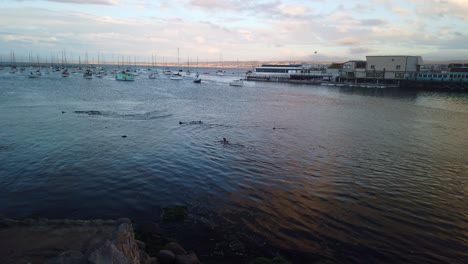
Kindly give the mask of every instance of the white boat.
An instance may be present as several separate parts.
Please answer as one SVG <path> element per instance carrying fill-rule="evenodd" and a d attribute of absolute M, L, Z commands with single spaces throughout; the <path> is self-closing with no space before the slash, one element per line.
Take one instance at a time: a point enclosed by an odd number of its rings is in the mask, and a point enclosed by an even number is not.
<path fill-rule="evenodd" d="M 244 79 L 237 79 L 239 80 L 234 80 L 229 83 L 230 86 L 242 86 L 244 85 L 243 80 Z"/>
<path fill-rule="evenodd" d="M 225 75 L 225 71 L 223 70 L 218 70 L 216 73 L 216 75 L 220 76 L 224 76 Z"/>
<path fill-rule="evenodd" d="M 200 79 L 198 72 L 195 76 L 195 79 L 192 81 L 195 83 L 201 83 L 201 77 Z"/>
<path fill-rule="evenodd" d="M 150 73 L 152 74 L 149 74 L 148 78 L 151 79 L 156 79 L 156 74 L 154 73 Z"/>
<path fill-rule="evenodd" d="M 172 75 L 172 71 L 170 70 L 164 70 L 163 74 L 164 73 L 166 75 Z"/>
<path fill-rule="evenodd" d="M 119 81 L 134 81 L 134 76 L 124 71 L 120 71 L 122 72 L 117 73 L 115 77 L 116 80 Z"/>
<path fill-rule="evenodd" d="M 182 80 L 183 78 L 183 76 L 179 73 L 173 73 L 170 78 L 172 80 Z"/>

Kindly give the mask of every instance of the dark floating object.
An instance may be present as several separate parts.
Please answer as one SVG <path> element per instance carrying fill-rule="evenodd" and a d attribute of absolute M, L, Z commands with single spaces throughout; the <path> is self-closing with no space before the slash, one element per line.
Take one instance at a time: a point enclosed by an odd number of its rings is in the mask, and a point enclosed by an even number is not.
<path fill-rule="evenodd" d="M 179 121 L 179 123 L 180 125 L 185 124 L 201 124 L 204 122 L 200 121 L 195 121 L 185 122 Z"/>
<path fill-rule="evenodd" d="M 100 115 L 103 114 L 99 111 L 92 110 L 90 111 L 74 111 L 75 113 L 80 114 L 96 115 Z"/>
<path fill-rule="evenodd" d="M 277 128 L 273 127 L 273 131 L 274 130 Z"/>
<path fill-rule="evenodd" d="M 127 137 L 127 135 L 123 135 L 120 137 L 125 138 Z"/>
<path fill-rule="evenodd" d="M 223 144 L 229 144 L 229 141 L 227 140 L 225 139 L 227 138 L 223 138 Z"/>
<path fill-rule="evenodd" d="M 67 113 L 65 111 L 61 111 L 62 114 Z"/>

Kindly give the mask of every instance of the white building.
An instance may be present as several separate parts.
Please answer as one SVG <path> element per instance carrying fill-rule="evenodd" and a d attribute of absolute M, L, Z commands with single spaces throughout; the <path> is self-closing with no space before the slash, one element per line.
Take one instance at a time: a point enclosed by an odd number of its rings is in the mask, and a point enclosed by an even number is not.
<path fill-rule="evenodd" d="M 389 55 L 391 56 L 366 56 L 366 60 L 367 64 L 366 69 L 366 77 L 369 78 L 396 79 L 411 79 L 415 77 L 420 68 L 423 63 L 422 57 L 420 56 Z"/>

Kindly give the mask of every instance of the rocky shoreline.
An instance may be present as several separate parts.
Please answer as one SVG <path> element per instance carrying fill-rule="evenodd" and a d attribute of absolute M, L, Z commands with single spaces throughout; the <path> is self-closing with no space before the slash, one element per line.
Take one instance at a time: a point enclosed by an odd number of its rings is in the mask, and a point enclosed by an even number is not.
<path fill-rule="evenodd" d="M 34 264 L 38 263 L 55 264 L 105 264 L 109 263 L 124 264 L 196 264 L 200 263 L 195 253 L 186 251 L 182 246 L 174 242 L 170 242 L 161 237 L 160 229 L 157 223 L 151 222 L 145 222 L 133 225 L 130 219 L 124 218 L 116 220 L 75 220 L 63 219 L 57 220 L 42 218 L 17 220 L 5 218 L 0 218 L 0 263 L 5 264 L 27 263 Z M 135 238 L 141 238 L 150 242 L 150 246 Z"/>

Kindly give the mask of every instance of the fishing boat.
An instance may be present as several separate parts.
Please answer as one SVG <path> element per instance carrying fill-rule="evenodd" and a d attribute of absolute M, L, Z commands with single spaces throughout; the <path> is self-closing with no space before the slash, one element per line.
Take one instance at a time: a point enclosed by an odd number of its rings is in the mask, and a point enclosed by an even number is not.
<path fill-rule="evenodd" d="M 120 71 L 122 72 L 117 73 L 115 77 L 116 80 L 119 81 L 134 81 L 134 76 L 124 71 Z"/>
<path fill-rule="evenodd" d="M 244 79 L 236 79 L 238 80 L 234 80 L 229 83 L 230 86 L 236 86 L 240 87 L 244 85 L 243 80 Z"/>

